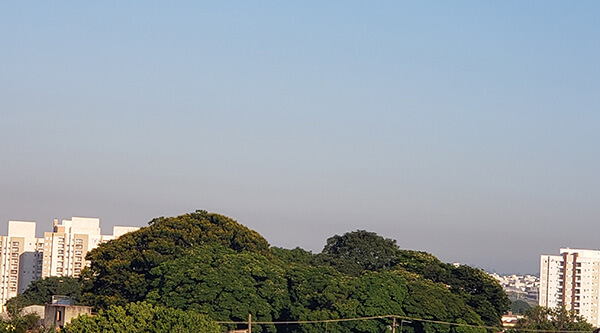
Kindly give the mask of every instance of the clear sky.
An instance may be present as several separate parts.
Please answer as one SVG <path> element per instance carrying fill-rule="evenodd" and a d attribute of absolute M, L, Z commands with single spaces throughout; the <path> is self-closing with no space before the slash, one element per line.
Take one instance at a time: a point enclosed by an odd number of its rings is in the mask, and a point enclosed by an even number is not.
<path fill-rule="evenodd" d="M 596 1 L 269 1 L 147 1 L 55 2 L 5 1 L 0 3 L 0 234 L 5 234 L 8 220 L 36 220 L 39 232 L 50 229 L 52 218 L 67 219 L 73 216 L 100 217 L 106 234 L 113 225 L 145 225 L 152 217 L 177 215 L 201 209 L 224 214 L 263 234 L 272 245 L 320 251 L 329 236 L 363 228 L 397 240 L 400 247 L 428 251 L 449 262 L 458 261 L 502 273 L 537 273 L 540 253 L 555 254 L 560 247 L 600 248 L 600 2 Z"/>

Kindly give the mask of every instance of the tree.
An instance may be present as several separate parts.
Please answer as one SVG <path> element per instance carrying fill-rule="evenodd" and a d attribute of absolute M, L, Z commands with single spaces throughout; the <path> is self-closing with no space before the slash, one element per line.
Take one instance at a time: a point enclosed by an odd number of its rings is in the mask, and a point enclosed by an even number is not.
<path fill-rule="evenodd" d="M 290 303 L 284 278 L 284 269 L 280 263 L 274 262 L 259 254 L 248 252 L 241 253 L 216 245 L 207 245 L 191 250 L 187 255 L 162 264 L 150 272 L 157 277 L 153 279 L 152 289 L 148 294 L 147 299 L 150 303 L 206 314 L 219 321 L 246 321 L 250 312 L 256 320 L 271 321 L 278 319 L 283 308 Z M 264 326 L 264 332 L 275 332 L 275 326 Z"/>
<path fill-rule="evenodd" d="M 326 244 L 320 256 L 322 262 L 330 265 L 343 273 L 355 276 L 359 275 L 364 271 L 374 271 L 391 267 L 395 265 L 395 261 L 399 250 L 395 240 L 382 237 L 373 232 L 369 232 L 364 230 L 359 230 L 346 233 L 341 236 L 335 235 L 328 239 Z"/>
<path fill-rule="evenodd" d="M 225 216 L 204 211 L 197 211 L 192 213 L 170 218 L 157 218 L 151 221 L 148 227 L 126 234 L 115 240 L 102 244 L 88 253 L 86 259 L 91 260 L 91 268 L 83 270 L 82 276 L 86 282 L 84 297 L 88 303 L 103 308 L 111 304 L 123 305 L 129 302 L 142 301 L 150 290 L 154 276 L 149 272 L 164 262 L 175 259 L 185 254 L 191 248 L 208 244 L 220 244 L 238 252 L 249 251 L 271 256 L 268 242 L 256 232 L 245 227 Z"/>
<path fill-rule="evenodd" d="M 194 312 L 156 306 L 144 302 L 128 303 L 125 307 L 117 306 L 110 306 L 107 310 L 102 310 L 96 315 L 92 316 L 86 315 L 80 316 L 72 320 L 70 324 L 65 325 L 64 330 L 67 333 L 98 333 L 102 332 L 123 333 L 151 333 L 174 332 L 183 333 L 187 332 L 192 333 L 200 332 L 205 333 L 220 333 L 221 329 L 218 324 L 205 315 Z"/>
<path fill-rule="evenodd" d="M 451 292 L 463 298 L 467 304 L 477 312 L 488 326 L 495 326 L 500 324 L 502 315 L 509 309 L 510 301 L 499 283 L 488 274 L 480 269 L 475 268 L 464 265 L 456 267 L 442 262 L 433 255 L 423 252 L 401 250 L 397 260 L 397 266 L 409 272 L 418 274 L 424 278 L 437 283 L 441 283 L 448 286 Z"/>
<path fill-rule="evenodd" d="M 271 247 L 270 250 L 275 257 L 288 264 L 301 264 L 310 265 L 315 262 L 316 255 L 299 247 L 292 249 L 287 249 L 279 247 Z"/>
<path fill-rule="evenodd" d="M 483 325 L 484 323 L 474 309 L 468 306 L 465 302 L 463 298 L 450 292 L 445 285 L 420 278 L 408 283 L 408 292 L 403 305 L 403 309 L 406 316 L 448 322 L 457 322 L 460 320 L 464 323 L 472 325 Z M 431 333 L 435 332 L 446 333 L 462 331 L 445 324 L 439 324 L 414 321 L 411 325 L 413 331 L 419 333 Z"/>
<path fill-rule="evenodd" d="M 355 286 L 349 297 L 357 301 L 356 317 L 365 317 L 390 315 L 405 316 L 403 305 L 408 293 L 408 288 L 406 279 L 396 272 L 391 271 L 373 272 L 368 271 L 355 280 L 354 284 Z M 387 326 L 392 324 L 391 320 L 385 321 L 379 320 L 357 321 L 353 331 L 362 332 L 386 332 Z"/>
<path fill-rule="evenodd" d="M 526 329 L 556 331 L 560 332 L 575 331 L 593 331 L 594 328 L 592 324 L 588 323 L 583 317 L 578 315 L 571 311 L 566 310 L 564 307 L 550 308 L 537 306 L 525 311 L 523 318 L 518 320 L 513 331 L 515 332 Z"/>
<path fill-rule="evenodd" d="M 516 301 L 512 301 L 510 307 L 510 311 L 515 314 L 522 314 L 526 311 L 532 308 L 531 307 L 527 302 L 526 302 L 522 300 L 514 300 Z"/>
<path fill-rule="evenodd" d="M 66 277 L 48 277 L 40 280 L 33 281 L 24 292 L 8 300 L 6 304 L 7 309 L 11 316 L 16 316 L 20 312 L 22 308 L 31 305 L 42 305 L 51 303 L 52 297 L 54 295 L 70 296 L 73 304 L 79 304 L 81 299 L 82 287 L 81 282 L 78 278 Z"/>
<path fill-rule="evenodd" d="M 487 325 L 492 326 L 499 325 L 503 314 L 509 309 L 510 301 L 498 282 L 483 270 L 463 265 L 456 267 L 448 265 L 449 269 L 448 275 L 442 282 L 450 285 L 450 290 L 454 293 L 463 296 L 468 304 L 478 313 Z"/>
<path fill-rule="evenodd" d="M 332 268 L 323 266 L 318 267 L 303 265 L 292 265 L 286 269 L 284 277 L 290 300 L 281 314 L 280 320 L 289 321 L 303 321 L 320 320 L 355 317 L 358 301 L 349 297 L 352 291 L 354 277 L 345 276 Z M 281 327 L 280 332 L 346 332 L 351 331 L 342 323 L 330 323 L 328 324 L 292 325 Z"/>

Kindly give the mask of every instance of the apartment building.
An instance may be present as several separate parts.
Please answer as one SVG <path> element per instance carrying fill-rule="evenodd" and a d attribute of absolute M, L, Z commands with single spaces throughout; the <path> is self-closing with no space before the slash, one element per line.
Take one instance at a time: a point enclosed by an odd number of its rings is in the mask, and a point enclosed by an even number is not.
<path fill-rule="evenodd" d="M 560 248 L 559 255 L 542 255 L 540 262 L 540 274 L 539 305 L 549 307 L 561 306 L 582 316 L 590 323 L 596 327 L 600 326 L 600 304 L 599 300 L 600 294 L 600 251 L 596 250 Z"/>
<path fill-rule="evenodd" d="M 36 238 L 36 223 L 25 221 L 9 221 L 8 228 L 8 236 L 0 236 L 0 313 L 5 311 L 4 305 L 7 300 L 24 291 L 32 281 L 51 276 L 63 276 L 78 277 L 82 269 L 91 263 L 85 260 L 86 253 L 102 243 L 114 239 L 128 232 L 135 231 L 139 227 L 114 226 L 112 235 L 102 235 L 98 218 L 74 217 L 70 220 L 54 220 L 52 232 L 45 232 L 43 238 Z"/>

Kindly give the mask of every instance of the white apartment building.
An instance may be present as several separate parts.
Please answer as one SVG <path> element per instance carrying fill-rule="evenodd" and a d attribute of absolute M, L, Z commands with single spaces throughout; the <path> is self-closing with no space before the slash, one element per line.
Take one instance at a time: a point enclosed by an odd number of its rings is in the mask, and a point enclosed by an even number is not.
<path fill-rule="evenodd" d="M 53 232 L 45 232 L 43 238 L 36 238 L 36 223 L 23 221 L 9 221 L 8 230 L 8 236 L 0 236 L 0 312 L 4 312 L 6 301 L 24 291 L 32 281 L 51 276 L 63 276 L 78 277 L 84 267 L 91 263 L 85 260 L 86 253 L 101 244 L 100 243 L 115 239 L 128 232 L 138 230 L 140 227 L 132 227 L 114 226 L 112 235 L 101 235 L 99 218 L 74 217 L 70 220 L 54 221 Z"/>
<path fill-rule="evenodd" d="M 561 306 L 582 316 L 590 323 L 596 327 L 600 326 L 600 305 L 599 301 L 600 293 L 600 250 L 595 250 L 561 248 L 558 255 L 542 255 L 540 262 L 540 274 L 539 305 L 551 308 Z"/>

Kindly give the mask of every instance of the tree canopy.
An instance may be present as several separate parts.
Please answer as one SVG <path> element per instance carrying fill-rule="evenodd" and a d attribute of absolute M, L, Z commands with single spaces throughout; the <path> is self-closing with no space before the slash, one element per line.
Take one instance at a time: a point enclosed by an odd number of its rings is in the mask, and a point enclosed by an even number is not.
<path fill-rule="evenodd" d="M 170 218 L 161 217 L 150 221 L 149 226 L 122 236 L 118 239 L 102 244 L 88 253 L 86 259 L 91 260 L 91 267 L 82 271 L 82 276 L 87 282 L 84 286 L 86 302 L 103 307 L 112 304 L 123 305 L 128 302 L 142 301 L 150 289 L 155 277 L 150 271 L 164 262 L 178 258 L 192 248 L 208 244 L 221 244 L 237 252 L 248 251 L 270 255 L 268 242 L 258 233 L 225 216 L 204 211 L 197 211 L 192 213 Z"/>
<path fill-rule="evenodd" d="M 69 296 L 74 304 L 78 304 L 81 299 L 81 282 L 78 278 L 66 277 L 49 277 L 47 278 L 33 281 L 24 292 L 8 300 L 6 306 L 9 313 L 13 316 L 18 314 L 22 308 L 31 305 L 42 305 L 51 303 L 53 295 L 58 295 Z"/>
<path fill-rule="evenodd" d="M 369 232 L 364 230 L 358 230 L 353 232 L 349 232 L 342 235 L 335 235 L 329 238 L 320 256 L 322 261 L 327 263 L 341 272 L 346 274 L 358 276 L 365 271 L 374 271 L 389 268 L 395 265 L 399 250 L 395 240 L 384 238 L 373 232 Z"/>
<path fill-rule="evenodd" d="M 199 332 L 206 333 L 221 333 L 222 331 L 219 325 L 207 316 L 193 312 L 164 307 L 152 306 L 151 304 L 143 302 L 129 303 L 125 307 L 117 306 L 110 306 L 107 310 L 102 310 L 97 314 L 93 316 L 86 315 L 80 316 L 74 319 L 61 330 L 67 333 L 93 333 L 97 332 L 124 333 L 161 333 L 168 332 L 195 333 Z"/>
<path fill-rule="evenodd" d="M 88 317 L 77 324 L 103 329 L 109 326 L 99 326 L 118 313 L 126 315 L 130 323 L 139 311 L 150 316 L 150 312 L 168 309 L 206 315 L 214 320 L 244 322 L 250 312 L 257 321 L 300 321 L 394 315 L 479 325 L 499 326 L 501 314 L 508 308 L 509 301 L 497 282 L 481 270 L 466 266 L 454 267 L 427 253 L 400 249 L 395 241 L 364 230 L 359 230 L 330 237 L 322 252 L 317 254 L 299 248 L 289 249 L 270 247 L 266 240 L 257 233 L 224 216 L 203 211 L 168 218 L 158 218 L 151 221 L 149 226 L 99 246 L 87 255 L 92 264 L 82 275 L 85 302 L 103 311 L 104 322 L 92 322 Z M 349 321 L 315 324 L 260 325 L 252 329 L 258 332 L 383 332 L 391 323 L 391 319 L 380 318 L 367 321 Z M 415 322 L 407 329 L 416 333 L 477 333 L 479 329 Z"/>
<path fill-rule="evenodd" d="M 571 331 L 587 331 L 591 332 L 594 328 L 592 324 L 588 323 L 583 317 L 578 315 L 573 312 L 568 310 L 563 307 L 551 308 L 536 306 L 524 312 L 524 317 L 518 320 L 514 328 L 513 332 L 518 332 L 519 330 L 530 329 L 564 332 Z"/>

